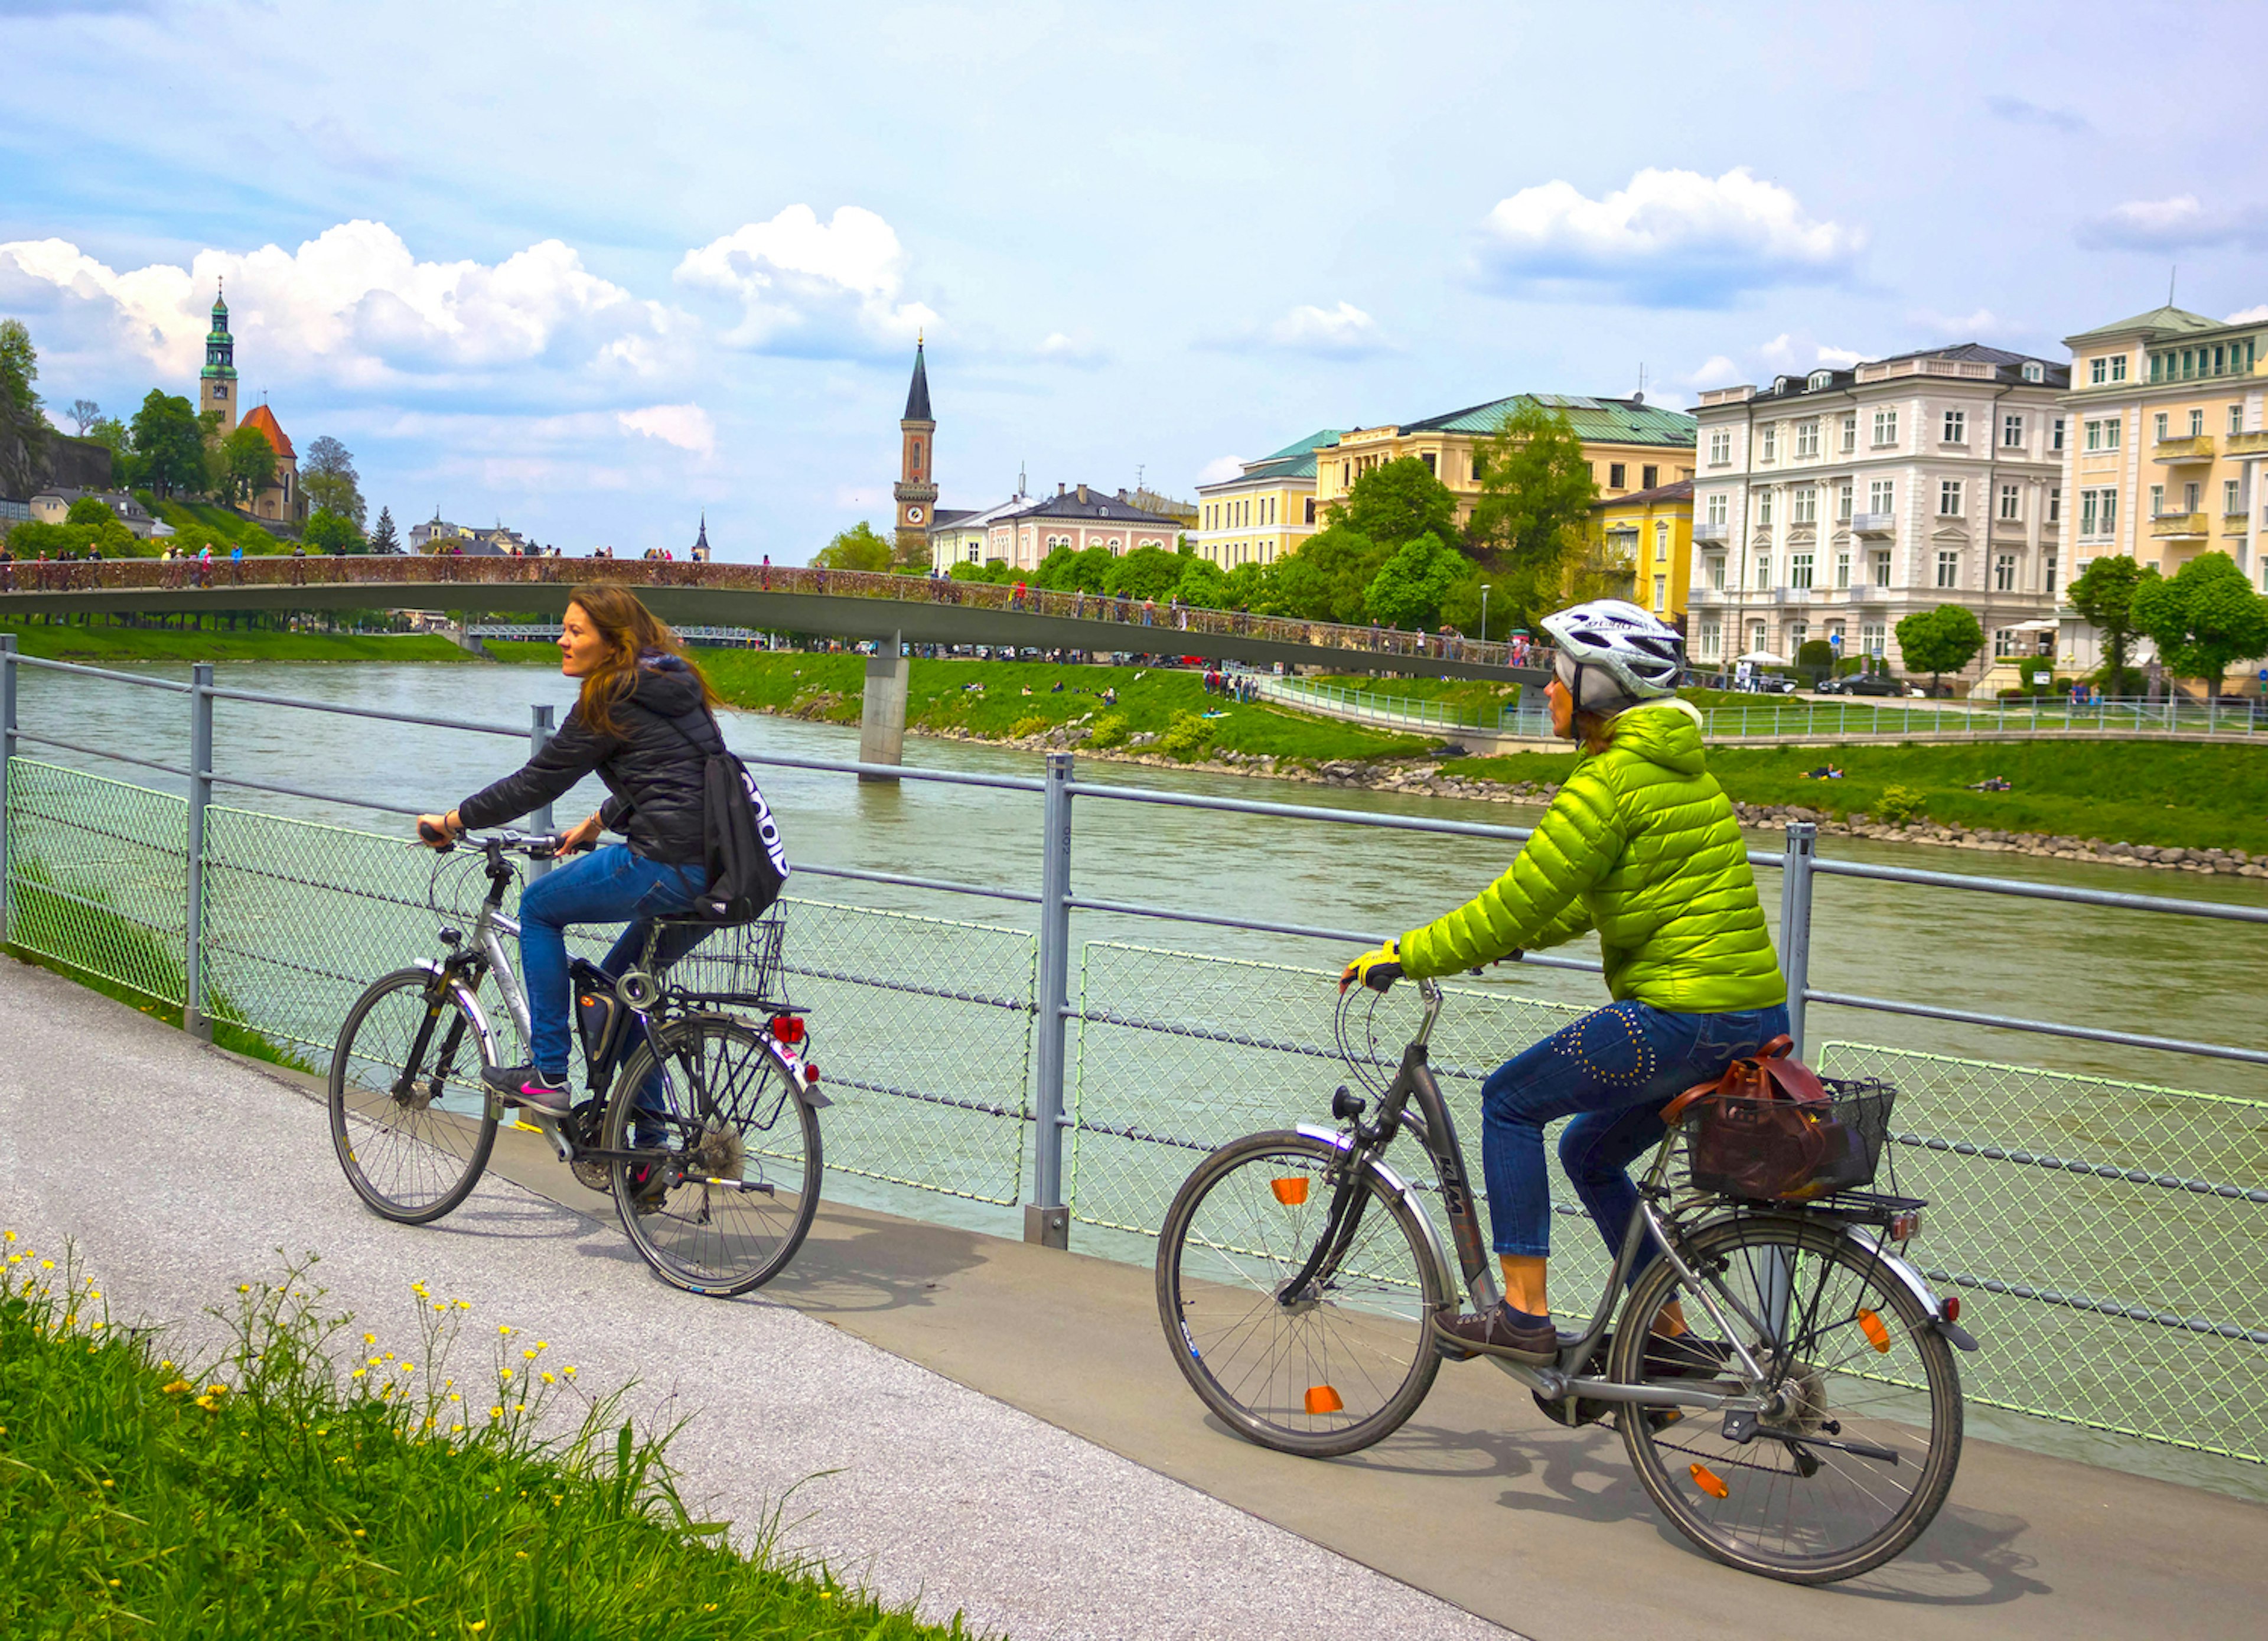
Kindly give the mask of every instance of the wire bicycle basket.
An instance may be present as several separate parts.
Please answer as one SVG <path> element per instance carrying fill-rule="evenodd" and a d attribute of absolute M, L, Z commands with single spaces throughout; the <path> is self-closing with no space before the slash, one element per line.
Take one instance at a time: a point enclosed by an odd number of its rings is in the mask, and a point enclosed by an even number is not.
<path fill-rule="evenodd" d="M 720 926 L 696 919 L 657 918 L 641 964 L 675 993 L 707 1003 L 773 1013 L 792 1006 L 784 986 L 784 919 L 777 907 L 760 918 L 743 924 Z M 690 949 L 665 957 L 671 946 L 689 943 Z"/>

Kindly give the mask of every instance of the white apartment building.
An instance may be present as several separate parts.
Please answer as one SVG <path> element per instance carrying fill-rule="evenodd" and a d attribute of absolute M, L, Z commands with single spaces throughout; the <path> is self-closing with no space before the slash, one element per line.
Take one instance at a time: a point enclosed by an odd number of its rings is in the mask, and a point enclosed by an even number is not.
<path fill-rule="evenodd" d="M 1970 678 L 2051 646 L 2065 566 L 2060 561 L 2066 416 L 2057 401 L 2070 382 L 2068 366 L 1975 344 L 1963 344 L 1703 394 L 1695 412 L 1697 438 L 1689 638 L 1696 669 L 1727 667 L 1739 654 L 1765 651 L 1792 661 L 1807 639 L 1837 642 L 1841 656 L 1873 655 L 1904 672 L 1894 629 L 1907 614 L 1958 602 L 1976 613 L 1988 642 Z"/>

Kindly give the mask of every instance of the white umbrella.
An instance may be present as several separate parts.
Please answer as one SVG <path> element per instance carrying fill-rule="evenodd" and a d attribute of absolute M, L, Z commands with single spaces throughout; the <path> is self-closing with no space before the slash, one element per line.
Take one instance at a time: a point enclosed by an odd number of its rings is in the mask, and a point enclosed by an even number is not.
<path fill-rule="evenodd" d="M 1767 651 L 1756 650 L 1735 657 L 1736 662 L 1764 666 L 1786 666 L 1789 664 L 1785 659 Z"/>

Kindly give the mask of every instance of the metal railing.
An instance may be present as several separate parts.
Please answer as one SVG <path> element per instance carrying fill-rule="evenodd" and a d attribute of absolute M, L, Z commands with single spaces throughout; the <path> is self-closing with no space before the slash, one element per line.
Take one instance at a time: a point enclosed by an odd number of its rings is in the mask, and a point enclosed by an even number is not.
<path fill-rule="evenodd" d="M 1313 1117 L 1340 1072 L 1330 1023 L 1336 961 L 1387 931 L 1272 922 L 1073 888 L 1073 811 L 1099 804 L 1176 807 L 1291 824 L 1523 843 L 1522 828 L 1207 796 L 1079 779 L 1070 754 L 1050 754 L 1040 779 L 748 754 L 751 765 L 987 788 L 1033 799 L 1042 846 L 1037 886 L 924 878 L 853 867 L 798 867 L 787 970 L 802 995 L 816 994 L 839 1112 L 828 1130 L 828 1166 L 838 1173 L 1023 1210 L 1027 1236 L 1060 1246 L 1076 1218 L 1104 1250 L 1138 1253 L 1196 1155 L 1240 1133 Z M 2268 1332 L 2257 1317 L 2257 1251 L 2268 1223 L 2268 1101 L 1840 1039 L 1814 1044 L 1809 1057 L 1830 1075 L 1881 1075 L 1901 1087 L 1892 1150 L 1904 1187 L 1933 1202 L 1911 1251 L 1934 1284 L 1962 1291 L 1986 1353 L 1963 1360 L 1969 1394 L 1983 1404 L 2268 1463 Z M 217 791 L 269 791 L 399 815 L 401 807 L 232 773 L 212 738 L 213 702 L 379 717 L 495 737 L 540 737 L 545 728 L 383 714 L 219 688 L 202 666 L 186 682 L 21 659 L 0 634 L 0 929 L 11 947 L 182 1011 L 193 1028 L 249 1034 L 267 1050 L 320 1071 L 344 1008 L 367 980 L 429 950 L 431 858 L 393 839 L 224 806 Z M 1821 1006 L 2267 1067 L 2268 1049 L 1831 990 L 1811 980 L 1815 888 L 1822 877 L 2261 927 L 2268 909 L 1820 858 L 1815 827 L 1797 823 L 1751 866 L 1779 874 L 1779 949 L 1798 1041 L 1817 1035 L 1807 1016 Z M 188 762 L 173 766 L 18 725 L 18 673 L 35 665 L 95 688 L 121 685 L 185 698 Z M 1434 1062 L 1464 1132 L 1478 1134 L 1480 1084 L 1496 1065 L 1587 1011 L 1462 982 L 1434 1041 Z M 1113 928 L 1226 928 L 1328 946 L 1329 963 L 1262 962 L 1106 937 Z M 809 879 L 968 896 L 1012 908 L 1025 929 L 801 898 Z M 136 787 L 35 759 L 39 747 L 111 758 L 187 780 L 187 797 Z M 1570 1292 L 1598 1279 L 1604 1255 L 1580 1234 L 1559 1254 Z M 1379 1004 L 1378 1040 L 1398 1046 L 1411 1007 L 1403 988 Z M 1528 966 L 1596 972 L 1582 959 L 1529 954 Z M 1557 1212 L 1580 1218 L 1563 1180 Z"/>

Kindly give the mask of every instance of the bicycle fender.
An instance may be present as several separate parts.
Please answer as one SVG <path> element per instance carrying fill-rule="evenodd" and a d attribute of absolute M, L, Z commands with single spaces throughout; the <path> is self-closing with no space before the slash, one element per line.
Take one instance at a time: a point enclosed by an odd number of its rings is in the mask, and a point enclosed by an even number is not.
<path fill-rule="evenodd" d="M 802 1105 L 814 1112 L 828 1108 L 834 1102 L 821 1091 L 816 1082 L 806 1078 L 804 1073 L 804 1063 L 796 1052 L 767 1034 L 764 1037 L 765 1045 Z"/>
<path fill-rule="evenodd" d="M 483 1066 L 498 1065 L 493 1033 L 484 1011 L 475 994 L 460 982 L 450 982 L 450 994 L 468 1018 L 476 1034 Z M 443 965 L 435 960 L 419 959 L 413 966 L 438 977 L 443 972 Z"/>
<path fill-rule="evenodd" d="M 1454 1297 L 1459 1291 L 1453 1267 L 1437 1226 L 1417 1192 L 1383 1159 L 1373 1158 L 1366 1164 L 1390 1193 L 1403 1202 L 1412 1211 L 1424 1236 L 1428 1256 L 1433 1261 L 1443 1283 L 1443 1291 Z M 1303 1137 L 1329 1144 L 1344 1152 L 1352 1150 L 1351 1137 L 1337 1130 L 1315 1124 L 1296 1123 L 1295 1131 Z"/>
<path fill-rule="evenodd" d="M 1977 1341 L 1964 1329 L 1944 1315 L 1942 1300 L 1909 1264 L 1862 1234 L 1857 1226 L 1845 1225 L 1841 1233 L 1886 1270 L 1894 1275 L 1923 1306 L 1933 1328 L 1957 1349 L 1970 1354 L 1981 1350 Z"/>

